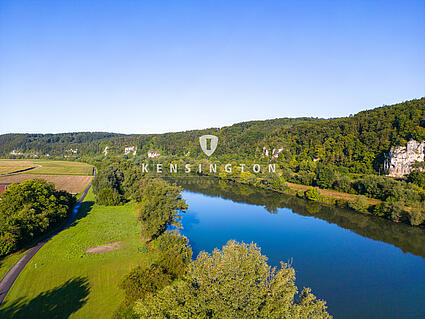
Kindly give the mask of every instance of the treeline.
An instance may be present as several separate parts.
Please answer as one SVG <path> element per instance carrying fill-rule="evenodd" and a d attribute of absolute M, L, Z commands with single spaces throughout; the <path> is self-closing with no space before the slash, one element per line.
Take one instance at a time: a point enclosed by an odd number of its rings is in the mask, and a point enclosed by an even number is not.
<path fill-rule="evenodd" d="M 149 161 L 151 169 L 150 173 L 155 173 L 155 165 L 160 164 L 164 171 L 157 176 L 168 176 L 173 177 L 188 176 L 184 169 L 186 164 L 191 166 L 190 174 L 214 176 L 223 180 L 251 185 L 260 188 L 291 194 L 311 201 L 315 201 L 343 208 L 349 208 L 362 213 L 368 213 L 397 222 L 407 223 L 413 226 L 419 226 L 425 224 L 425 172 L 412 171 L 406 180 L 398 180 L 384 176 L 369 174 L 360 175 L 349 173 L 347 169 L 316 161 L 304 161 L 294 169 L 289 169 L 286 165 L 275 163 L 276 172 L 269 172 L 269 162 L 262 163 L 259 174 L 253 171 L 253 165 L 260 165 L 253 161 L 243 161 L 244 167 L 240 166 L 240 161 L 230 161 L 226 164 L 231 164 L 232 170 L 226 170 L 226 165 L 220 162 L 204 159 L 200 160 L 182 159 L 165 157 Z M 297 190 L 288 183 L 312 186 L 307 190 Z M 170 173 L 168 168 L 172 164 L 180 167 L 177 173 Z M 324 196 L 321 190 L 334 190 L 339 192 Z M 216 167 L 216 171 L 210 171 L 210 167 Z M 356 196 L 346 196 L 342 193 L 352 194 Z M 200 164 L 203 172 L 198 172 Z"/>
<path fill-rule="evenodd" d="M 425 221 L 425 191 L 420 181 L 425 178 L 425 174 L 421 172 L 415 171 L 411 173 L 406 181 L 402 180 L 397 180 L 383 176 L 371 175 L 355 176 L 353 177 L 337 167 L 321 163 L 311 163 L 307 167 L 299 168 L 296 173 L 290 173 L 285 171 L 287 181 L 325 189 L 335 190 L 341 192 L 359 195 L 354 199 L 348 201 L 334 200 L 332 203 L 342 207 L 347 207 L 360 212 L 369 212 L 375 215 L 389 219 L 396 222 L 407 222 L 414 226 L 422 225 Z M 298 194 L 298 196 L 315 201 L 321 201 L 321 197 L 317 188 L 313 188 L 304 193 Z M 371 205 L 368 198 L 378 199 L 383 202 Z"/>
<path fill-rule="evenodd" d="M 140 236 L 154 257 L 150 264 L 141 264 L 124 277 L 120 286 L 125 292 L 125 301 L 115 314 L 113 318 L 241 318 L 272 318 L 292 317 L 307 318 L 331 318 L 326 309 L 326 302 L 317 299 L 307 287 L 299 295 L 295 282 L 295 270 L 282 262 L 280 269 L 273 268 L 266 263 L 267 257 L 261 254 L 260 250 L 255 244 L 247 245 L 230 241 L 220 250 L 215 250 L 212 254 L 200 253 L 196 260 L 192 261 L 192 252 L 187 239 L 178 233 L 181 215 L 188 209 L 187 205 L 181 195 L 182 188 L 148 174 L 142 175 L 138 169 L 124 161 L 101 168 L 94 182 L 97 203 L 118 205 L 131 200 L 138 210 L 141 229 Z M 117 201 L 111 203 L 100 197 L 106 190 L 116 194 Z"/>
<path fill-rule="evenodd" d="M 310 118 L 286 118 L 262 121 L 254 121 L 244 122 L 221 128 L 214 128 L 173 133 L 136 135 L 128 135 L 109 133 L 29 134 L 12 134 L 0 135 L 0 156 L 10 156 L 10 151 L 15 150 L 26 154 L 40 153 L 63 157 L 69 149 L 79 149 L 78 153 L 71 155 L 75 158 L 94 157 L 100 160 L 105 157 L 102 153 L 107 145 L 109 149 L 109 156 L 118 155 L 123 156 L 125 146 L 136 146 L 138 150 L 137 156 L 139 161 L 146 159 L 148 150 L 159 152 L 163 156 L 174 156 L 196 158 L 204 158 L 199 146 L 199 136 L 209 134 L 217 135 L 220 143 L 211 159 L 223 161 L 234 159 L 245 159 L 258 160 L 262 158 L 264 146 L 270 153 L 273 149 L 282 149 L 278 159 L 267 157 L 263 160 L 275 161 L 293 170 L 305 161 L 316 160 L 327 164 L 345 168 L 352 173 L 385 173 L 383 169 L 385 154 L 392 146 L 401 145 L 412 139 L 419 141 L 425 140 L 425 98 L 414 100 L 361 112 L 353 116 L 326 120 Z"/>
<path fill-rule="evenodd" d="M 279 162 L 284 163 L 292 167 L 299 165 L 306 160 L 317 159 L 324 163 L 344 167 L 354 173 L 383 173 L 384 154 L 393 146 L 398 145 L 404 146 L 408 140 L 425 141 L 425 97 L 390 106 L 386 106 L 358 113 L 354 116 L 306 123 L 300 123 L 288 129 L 279 129 L 274 132 L 272 137 L 265 139 L 262 143 L 270 148 L 277 147 L 285 148 L 280 155 Z"/>
<path fill-rule="evenodd" d="M 278 208 L 289 208 L 296 213 L 305 216 L 313 216 L 338 225 L 343 228 L 348 229 L 363 236 L 388 243 L 400 248 L 404 252 L 408 252 L 420 256 L 425 257 L 425 232 L 420 228 L 413 228 L 407 225 L 402 225 L 390 222 L 382 218 L 376 218 L 363 214 L 355 214 L 346 209 L 332 208 L 317 202 L 300 199 L 295 196 L 282 194 L 276 192 L 270 191 L 240 183 L 229 183 L 216 178 L 208 178 L 204 177 L 196 179 L 180 178 L 176 177 L 171 180 L 188 191 L 192 192 L 201 193 L 210 196 L 217 197 L 217 196 L 237 202 L 263 206 L 269 213 L 274 214 L 278 213 Z"/>
<path fill-rule="evenodd" d="M 28 180 L 18 184 L 11 184 L 1 196 L 0 205 L 0 256 L 6 255 L 15 251 L 39 237 L 56 226 L 63 222 L 70 213 L 76 201 L 74 196 L 64 191 L 59 191 L 55 190 L 54 185 L 43 180 Z"/>
<path fill-rule="evenodd" d="M 62 157 L 69 154 L 74 158 L 80 158 L 88 156 L 100 156 L 107 146 L 109 156 L 118 155 L 123 155 L 125 146 L 135 146 L 139 151 L 138 156 L 146 157 L 148 150 L 158 151 L 164 155 L 184 155 L 188 154 L 192 157 L 196 157 L 202 153 L 199 147 L 199 135 L 212 134 L 219 136 L 220 144 L 217 154 L 227 154 L 232 153 L 241 156 L 254 156 L 255 147 L 252 151 L 252 145 L 265 138 L 276 129 L 292 127 L 295 123 L 316 121 L 318 119 L 308 118 L 283 118 L 271 120 L 244 122 L 221 128 L 215 128 L 163 134 L 126 135 L 113 133 L 89 132 L 54 134 L 10 134 L 0 135 L 0 156 L 9 157 L 13 150 L 24 154 L 11 157 L 24 157 L 33 154 L 47 154 Z M 70 149 L 78 149 L 78 153 L 68 153 Z"/>
<path fill-rule="evenodd" d="M 77 133 L 45 134 L 8 134 L 0 135 L 0 154 L 6 156 L 14 150 L 27 154 L 47 154 L 54 155 L 59 154 L 61 155 L 66 154 L 66 151 L 71 149 L 75 150 L 77 149 L 86 154 L 96 154 L 104 150 L 99 147 L 99 142 L 105 139 L 109 139 L 121 136 L 121 134 L 96 132 L 79 132 Z"/>

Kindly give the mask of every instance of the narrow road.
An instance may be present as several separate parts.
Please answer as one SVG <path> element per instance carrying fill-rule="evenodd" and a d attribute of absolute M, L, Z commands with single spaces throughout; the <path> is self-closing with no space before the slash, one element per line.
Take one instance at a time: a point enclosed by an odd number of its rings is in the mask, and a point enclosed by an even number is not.
<path fill-rule="evenodd" d="M 52 234 L 45 239 L 39 242 L 34 246 L 28 250 L 25 254 L 9 271 L 5 276 L 0 283 L 0 305 L 2 304 L 7 294 L 15 281 L 21 272 L 34 255 L 53 237 L 62 231 L 67 228 L 74 222 L 80 206 L 82 202 L 86 196 L 88 192 L 91 187 L 92 183 L 90 183 L 86 188 L 78 200 L 77 203 L 73 209 L 72 213 L 64 224 L 57 230 Z M 96 168 L 94 168 L 94 178 L 96 175 Z"/>

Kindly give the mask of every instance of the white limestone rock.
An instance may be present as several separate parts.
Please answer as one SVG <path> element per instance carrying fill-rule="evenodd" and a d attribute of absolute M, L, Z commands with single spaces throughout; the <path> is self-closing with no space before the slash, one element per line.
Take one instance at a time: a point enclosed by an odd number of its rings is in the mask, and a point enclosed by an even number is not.
<path fill-rule="evenodd" d="M 424 157 L 425 141 L 421 142 L 418 142 L 414 140 L 410 140 L 405 146 L 399 146 L 391 148 L 391 149 L 387 155 L 387 159 L 384 165 L 384 169 L 388 170 L 388 175 L 392 177 L 402 177 L 408 174 L 415 169 L 415 164 L 419 163 L 424 162 Z M 422 168 L 418 168 L 419 170 L 423 170 Z"/>

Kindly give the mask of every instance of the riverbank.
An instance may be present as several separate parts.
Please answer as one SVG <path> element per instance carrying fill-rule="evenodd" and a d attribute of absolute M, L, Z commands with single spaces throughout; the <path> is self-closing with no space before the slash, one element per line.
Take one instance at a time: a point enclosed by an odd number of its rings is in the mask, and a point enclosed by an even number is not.
<path fill-rule="evenodd" d="M 401 215 L 410 213 L 413 208 L 406 206 L 398 207 L 394 207 L 394 210 L 398 209 L 400 210 L 393 213 L 400 215 L 399 219 L 395 219 L 389 218 L 381 212 L 382 206 L 389 203 L 381 200 L 360 195 L 341 192 L 333 190 L 323 189 L 316 187 L 293 183 L 280 181 L 274 184 L 267 180 L 259 178 L 256 181 L 226 176 L 202 174 L 197 173 L 197 175 L 214 177 L 224 181 L 228 181 L 238 183 L 269 190 L 275 192 L 296 196 L 307 200 L 316 202 L 333 207 L 347 208 L 357 213 L 376 216 L 397 223 L 404 223 L 409 224 L 408 220 Z M 410 225 L 411 226 L 424 228 L 424 225 Z"/>

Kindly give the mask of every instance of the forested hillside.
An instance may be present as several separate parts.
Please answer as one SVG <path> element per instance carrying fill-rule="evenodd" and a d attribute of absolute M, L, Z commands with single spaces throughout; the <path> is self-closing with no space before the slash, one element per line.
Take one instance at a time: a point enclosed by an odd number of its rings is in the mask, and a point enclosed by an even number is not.
<path fill-rule="evenodd" d="M 77 133 L 45 134 L 8 134 L 0 135 L 0 155 L 7 156 L 13 151 L 29 155 L 30 154 L 47 154 L 54 155 L 59 154 L 61 155 L 77 149 L 82 153 L 89 154 L 94 154 L 99 153 L 102 151 L 100 143 L 103 140 L 112 140 L 125 135 L 121 134 L 96 132 L 79 132 Z"/>
<path fill-rule="evenodd" d="M 411 139 L 421 141 L 425 140 L 425 97 L 390 106 L 385 106 L 359 113 L 353 116 L 333 119 L 295 118 L 286 118 L 270 120 L 244 122 L 221 128 L 214 128 L 173 133 L 136 135 L 127 135 L 111 133 L 24 134 L 12 134 L 0 135 L 0 156 L 27 156 L 33 154 L 63 157 L 105 156 L 101 153 L 108 147 L 108 155 L 123 155 L 125 146 L 137 146 L 137 157 L 143 159 L 149 150 L 156 151 L 163 155 L 186 156 L 195 158 L 204 156 L 199 147 L 199 136 L 206 134 L 218 135 L 219 145 L 211 159 L 223 160 L 236 159 L 246 159 L 257 160 L 262 157 L 264 147 L 270 152 L 274 149 L 282 149 L 277 161 L 295 170 L 300 166 L 307 166 L 314 160 L 327 164 L 346 168 L 352 173 L 364 173 L 381 172 L 384 156 L 391 146 L 404 144 Z M 10 155 L 13 150 L 19 155 Z"/>
<path fill-rule="evenodd" d="M 241 155 L 252 153 L 252 145 L 265 138 L 276 129 L 284 129 L 301 122 L 310 122 L 318 120 L 311 118 L 284 118 L 269 120 L 244 122 L 221 128 L 214 128 L 173 133 L 133 135 L 97 132 L 64 133 L 58 134 L 10 134 L 0 135 L 0 156 L 14 157 L 19 156 L 28 156 L 32 154 L 56 156 L 62 157 L 71 155 L 77 157 L 88 155 L 101 155 L 107 145 L 109 155 L 122 155 L 126 146 L 136 146 L 140 154 L 146 156 L 147 150 L 156 150 L 165 155 L 183 155 L 188 154 L 196 156 L 201 153 L 199 146 L 199 136 L 206 134 L 214 134 L 220 137 L 220 147 L 217 151 L 218 154 L 233 153 Z M 17 155 L 10 154 L 13 150 Z M 71 150 L 78 150 L 75 154 Z"/>
<path fill-rule="evenodd" d="M 319 159 L 326 164 L 348 167 L 353 172 L 365 173 L 370 172 L 374 169 L 377 173 L 381 169 L 385 153 L 394 145 L 405 145 L 407 141 L 413 139 L 419 141 L 425 141 L 425 98 L 423 98 L 390 106 L 386 106 L 358 113 L 354 116 L 335 119 L 317 121 L 310 123 L 302 122 L 288 129 L 279 129 L 274 132 L 272 137 L 263 140 L 264 145 L 271 147 L 284 147 L 281 158 L 288 162 L 292 160 L 299 163 L 306 160 Z"/>

